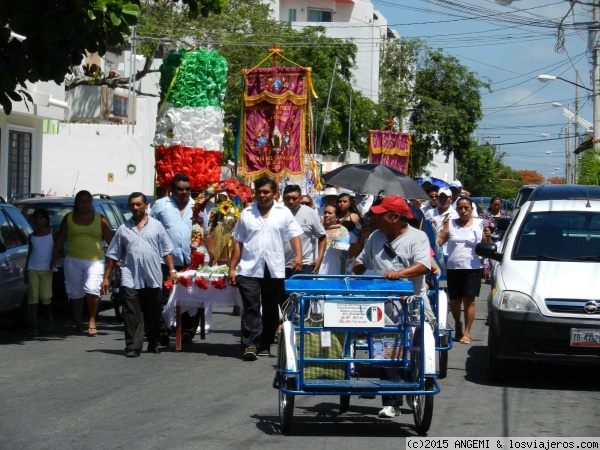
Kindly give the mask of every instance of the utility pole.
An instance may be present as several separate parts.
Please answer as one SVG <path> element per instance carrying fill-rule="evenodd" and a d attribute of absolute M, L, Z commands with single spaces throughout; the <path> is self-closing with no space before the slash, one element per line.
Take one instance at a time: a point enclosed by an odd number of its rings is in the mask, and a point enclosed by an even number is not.
<path fill-rule="evenodd" d="M 576 184 L 576 160 L 575 153 L 580 144 L 579 135 L 579 71 L 575 69 L 576 82 L 575 89 L 576 87 L 575 106 L 574 129 L 574 134 L 575 144 L 573 148 L 573 152 L 568 156 L 568 173 L 567 184 Z"/>
<path fill-rule="evenodd" d="M 600 85 L 600 69 L 599 64 L 600 40 L 600 0 L 594 0 L 593 5 L 593 22 L 589 29 L 588 42 L 592 54 L 593 88 L 593 148 L 595 149 L 599 148 L 600 142 L 600 107 L 599 103 Z"/>

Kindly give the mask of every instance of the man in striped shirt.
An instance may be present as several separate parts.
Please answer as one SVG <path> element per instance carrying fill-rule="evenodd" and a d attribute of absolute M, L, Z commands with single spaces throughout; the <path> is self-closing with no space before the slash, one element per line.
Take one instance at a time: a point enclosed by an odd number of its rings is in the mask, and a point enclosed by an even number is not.
<path fill-rule="evenodd" d="M 160 353 L 157 346 L 159 321 L 162 310 L 160 301 L 162 280 L 161 257 L 169 267 L 171 283 L 177 283 L 178 279 L 173 260 L 173 245 L 164 227 L 161 222 L 147 215 L 148 202 L 146 196 L 138 191 L 129 195 L 129 208 L 133 215 L 127 222 L 119 227 L 106 253 L 107 263 L 102 284 L 102 293 L 107 294 L 111 273 L 119 260 L 121 264 L 121 289 L 123 289 L 123 315 L 125 331 L 126 357 L 136 357 L 140 355 L 143 345 L 145 326 L 149 353 Z"/>

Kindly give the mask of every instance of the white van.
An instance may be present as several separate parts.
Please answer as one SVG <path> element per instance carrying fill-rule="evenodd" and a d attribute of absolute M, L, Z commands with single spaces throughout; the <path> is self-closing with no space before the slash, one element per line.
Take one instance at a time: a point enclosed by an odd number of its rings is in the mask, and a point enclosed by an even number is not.
<path fill-rule="evenodd" d="M 576 363 L 600 365 L 600 291 L 597 286 L 600 279 L 600 199 L 581 198 L 564 200 L 534 200 L 524 203 L 508 229 L 499 252 L 495 244 L 483 243 L 477 246 L 477 255 L 497 261 L 494 271 L 491 302 L 489 310 L 488 359 L 489 376 L 492 381 L 501 381 L 511 378 L 514 360 L 547 361 L 562 363 Z"/>

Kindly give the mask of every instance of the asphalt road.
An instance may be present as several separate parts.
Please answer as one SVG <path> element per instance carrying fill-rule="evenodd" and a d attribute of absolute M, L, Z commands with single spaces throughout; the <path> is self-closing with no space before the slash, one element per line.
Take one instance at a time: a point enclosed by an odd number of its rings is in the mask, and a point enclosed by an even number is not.
<path fill-rule="evenodd" d="M 172 347 L 159 355 L 145 353 L 138 359 L 125 358 L 123 328 L 114 318 L 113 309 L 105 308 L 98 317 L 98 337 L 76 336 L 69 314 L 58 317 L 56 330 L 51 335 L 28 339 L 25 330 L 15 330 L 6 318 L 0 318 L 0 449 L 212 449 L 330 448 L 363 449 L 376 445 L 380 448 L 404 448 L 406 436 L 415 436 L 411 410 L 405 407 L 402 416 L 391 420 L 377 418 L 381 400 L 352 397 L 349 413 L 338 414 L 338 396 L 297 397 L 292 435 L 281 435 L 279 428 L 277 391 L 271 387 L 276 357 L 262 358 L 255 362 L 243 362 L 240 357 L 239 338 L 239 318 L 232 316 L 229 308 L 214 310 L 212 329 L 204 342 L 197 339 L 177 354 Z M 479 299 L 472 345 L 456 344 L 450 352 L 448 377 L 440 381 L 441 391 L 435 398 L 434 419 L 428 436 L 599 436 L 600 432 L 597 416 L 600 400 L 598 389 L 598 369 L 545 365 L 524 365 L 521 380 L 508 385 L 489 384 L 486 377 L 487 331 L 485 324 L 485 300 L 490 288 L 484 285 Z"/>

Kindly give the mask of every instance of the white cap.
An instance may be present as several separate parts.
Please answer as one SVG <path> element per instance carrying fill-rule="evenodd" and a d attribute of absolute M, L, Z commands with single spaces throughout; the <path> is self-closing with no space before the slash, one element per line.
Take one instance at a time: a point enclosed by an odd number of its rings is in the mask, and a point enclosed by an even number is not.
<path fill-rule="evenodd" d="M 440 188 L 438 192 L 438 196 L 443 194 L 447 196 L 448 197 L 452 197 L 452 192 L 447 188 Z"/>
<path fill-rule="evenodd" d="M 462 184 L 459 180 L 455 180 L 450 183 L 451 186 L 455 186 L 459 188 L 462 188 Z"/>
<path fill-rule="evenodd" d="M 324 192 L 323 197 L 330 196 L 337 196 L 338 194 L 336 188 L 332 187 L 328 187 L 330 188 L 326 188 Z"/>

